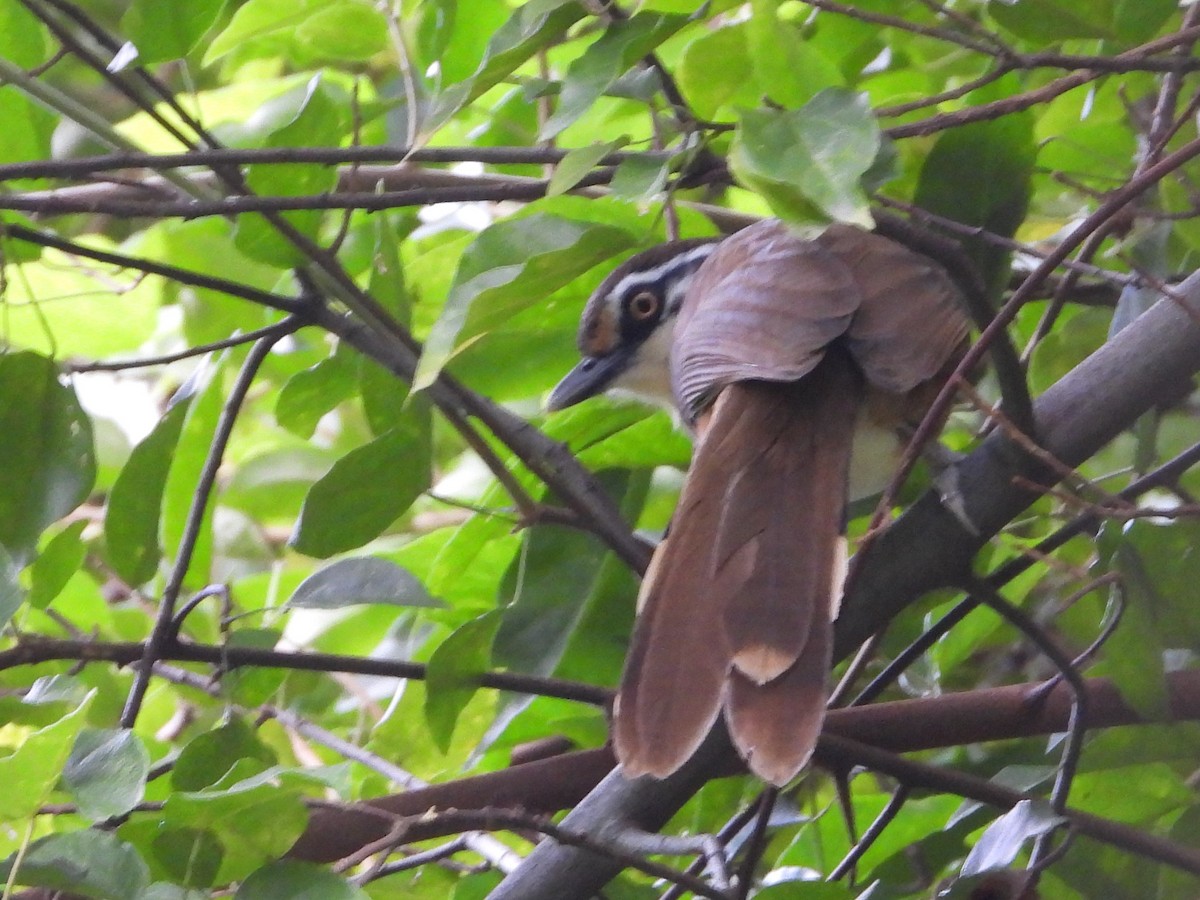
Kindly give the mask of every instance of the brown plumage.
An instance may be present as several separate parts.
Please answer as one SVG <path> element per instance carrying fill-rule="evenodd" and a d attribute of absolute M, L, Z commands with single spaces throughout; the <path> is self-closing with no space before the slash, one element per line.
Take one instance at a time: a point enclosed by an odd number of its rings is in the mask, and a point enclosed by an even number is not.
<path fill-rule="evenodd" d="M 822 719 L 803 711 L 824 709 L 826 672 L 830 657 L 831 586 L 839 521 L 845 505 L 846 472 L 862 381 L 844 352 L 833 351 L 801 382 L 776 384 L 743 381 L 723 390 L 696 451 L 669 536 L 657 552 L 655 569 L 643 584 L 641 611 L 615 711 L 614 742 L 627 774 L 669 775 L 691 756 L 724 707 L 731 734 L 753 771 L 767 781 L 782 785 L 807 762 Z"/>
<path fill-rule="evenodd" d="M 669 775 L 687 761 L 722 713 L 734 743 L 754 773 L 778 786 L 793 778 L 808 761 L 823 723 L 835 608 L 835 560 L 847 499 L 882 490 L 903 445 L 900 433 L 918 422 L 945 374 L 963 351 L 968 327 L 951 280 L 932 261 L 886 239 L 850 227 L 833 226 L 815 240 L 804 240 L 773 219 L 748 228 L 708 250 L 691 243 L 681 252 L 702 258 L 672 274 L 684 296 L 667 336 L 674 406 L 698 435 L 693 460 L 671 528 L 642 584 L 637 624 L 614 712 L 614 748 L 627 775 Z M 590 305 L 580 335 L 609 334 L 614 344 L 583 364 L 606 371 L 600 384 L 581 389 L 576 372 L 565 379 L 551 400 L 561 406 L 609 386 L 621 387 L 621 369 L 638 369 L 638 384 L 653 383 L 629 345 L 635 339 L 650 347 L 644 323 L 630 323 L 624 292 L 642 297 L 664 280 L 665 251 L 660 247 L 614 271 Z M 671 314 L 670 292 L 663 289 L 662 308 Z M 648 269 L 654 279 L 630 275 Z"/>

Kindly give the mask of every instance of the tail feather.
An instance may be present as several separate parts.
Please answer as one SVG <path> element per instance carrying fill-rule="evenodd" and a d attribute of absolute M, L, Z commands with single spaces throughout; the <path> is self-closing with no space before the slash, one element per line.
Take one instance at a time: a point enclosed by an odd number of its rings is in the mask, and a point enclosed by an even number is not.
<path fill-rule="evenodd" d="M 615 750 L 628 774 L 670 774 L 692 755 L 723 709 L 734 743 L 758 776 L 780 785 L 794 776 L 809 758 L 824 717 L 826 675 L 830 658 L 833 601 L 831 586 L 846 495 L 846 473 L 862 390 L 860 375 L 843 351 L 833 348 L 813 371 L 796 383 L 741 382 L 722 390 L 697 449 L 671 532 L 642 588 L 642 609 L 615 711 Z"/>

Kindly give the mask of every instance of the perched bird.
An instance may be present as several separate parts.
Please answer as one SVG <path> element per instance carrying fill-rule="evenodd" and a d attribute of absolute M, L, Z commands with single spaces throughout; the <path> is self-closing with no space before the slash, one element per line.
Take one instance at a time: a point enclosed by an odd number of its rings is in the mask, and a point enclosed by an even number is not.
<path fill-rule="evenodd" d="M 637 623 L 614 710 L 614 745 L 625 774 L 666 777 L 685 763 L 723 713 L 733 743 L 756 775 L 779 786 L 796 776 L 810 757 L 824 718 L 834 619 L 840 594 L 840 547 L 848 500 L 876 493 L 887 485 L 906 440 L 965 350 L 968 327 L 954 283 L 933 261 L 881 236 L 838 224 L 807 240 L 778 220 L 765 220 L 724 239 L 672 241 L 631 257 L 604 280 L 586 305 L 578 337 L 583 359 L 554 389 L 546 406 L 558 410 L 605 391 L 625 392 L 673 408 L 696 436 L 693 459 L 671 527 L 642 582 Z"/>

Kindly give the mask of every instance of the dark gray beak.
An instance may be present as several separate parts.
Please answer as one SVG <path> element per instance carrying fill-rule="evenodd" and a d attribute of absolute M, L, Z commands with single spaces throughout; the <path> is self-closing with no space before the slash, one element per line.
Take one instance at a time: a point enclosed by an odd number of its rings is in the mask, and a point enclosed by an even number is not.
<path fill-rule="evenodd" d="M 627 348 L 620 347 L 607 355 L 596 357 L 584 357 L 554 388 L 545 404 L 545 408 L 549 413 L 564 409 L 605 391 L 615 379 L 627 366 L 631 354 Z"/>

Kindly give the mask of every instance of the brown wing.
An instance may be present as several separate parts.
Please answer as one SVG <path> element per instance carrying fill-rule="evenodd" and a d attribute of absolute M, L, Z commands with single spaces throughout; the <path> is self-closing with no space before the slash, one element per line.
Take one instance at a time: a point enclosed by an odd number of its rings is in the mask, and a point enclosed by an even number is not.
<path fill-rule="evenodd" d="M 802 240 L 777 220 L 767 220 L 746 228 L 724 241 L 697 273 L 676 322 L 671 364 L 674 391 L 684 418 L 691 423 L 725 385 L 744 380 L 796 381 L 811 371 L 820 360 L 825 347 L 846 331 L 859 304 L 858 288 L 844 265 L 817 242 Z"/>
<path fill-rule="evenodd" d="M 957 354 L 968 336 L 968 322 L 961 304 L 959 292 L 943 269 L 926 257 L 888 239 L 847 226 L 832 226 L 822 236 L 819 242 L 845 264 L 856 284 L 859 305 L 846 335 L 846 344 L 871 385 L 890 393 L 905 394 L 942 371 L 947 361 Z"/>
<path fill-rule="evenodd" d="M 957 290 L 945 272 L 929 259 L 895 242 L 851 226 L 833 225 L 814 241 L 804 239 L 777 220 L 765 220 L 726 239 L 700 269 L 677 320 L 671 372 L 675 393 L 685 419 L 691 423 L 725 385 L 742 380 L 795 381 L 814 369 L 825 347 L 842 336 L 870 385 L 891 393 L 904 393 L 936 375 L 967 337 L 967 320 L 959 305 Z"/>

